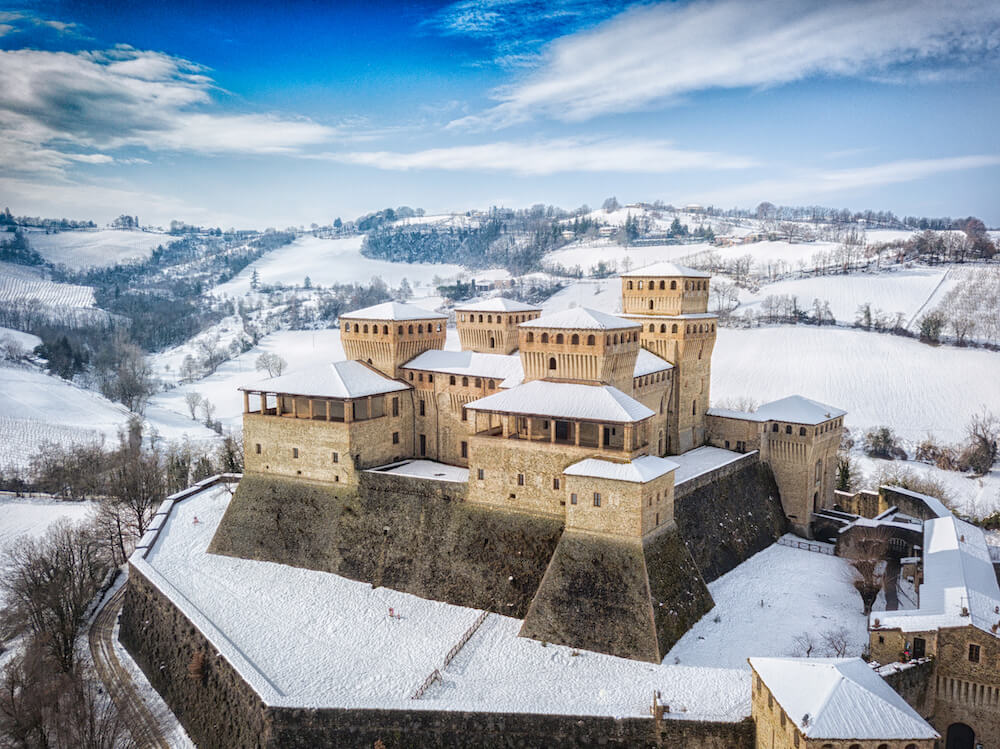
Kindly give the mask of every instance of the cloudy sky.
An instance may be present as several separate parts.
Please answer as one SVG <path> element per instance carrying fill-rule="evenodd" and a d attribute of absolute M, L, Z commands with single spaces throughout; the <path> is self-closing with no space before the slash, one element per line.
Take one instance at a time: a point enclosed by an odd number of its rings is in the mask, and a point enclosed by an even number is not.
<path fill-rule="evenodd" d="M 802 0 L 696 0 L 615 4 L 593 0 L 462 0 L 454 3 L 316 2 L 76 2 L 9 4 L 0 14 L 0 201 L 19 214 L 92 218 L 102 223 L 123 212 L 161 225 L 171 219 L 225 226 L 283 226 L 350 218 L 385 206 L 412 205 L 432 212 L 499 205 L 599 205 L 604 198 L 748 206 L 761 202 L 886 209 L 909 215 L 977 215 L 1000 226 L 1000 4 L 992 0 Z"/>

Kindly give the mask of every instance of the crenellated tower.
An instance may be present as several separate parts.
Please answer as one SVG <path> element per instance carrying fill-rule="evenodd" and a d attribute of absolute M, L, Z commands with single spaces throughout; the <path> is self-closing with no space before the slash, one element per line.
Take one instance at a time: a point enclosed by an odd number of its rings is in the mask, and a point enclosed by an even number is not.
<path fill-rule="evenodd" d="M 706 438 L 705 416 L 710 404 L 711 359 L 716 337 L 717 316 L 708 312 L 710 274 L 672 263 L 660 263 L 622 275 L 623 316 L 641 326 L 640 345 L 675 365 L 674 380 L 668 417 L 667 453 L 679 454 L 703 444 Z"/>
<path fill-rule="evenodd" d="M 518 325 L 537 318 L 541 313 L 541 308 L 513 300 L 502 298 L 494 298 L 478 302 L 456 306 L 455 310 L 457 327 L 462 350 L 494 354 L 510 354 L 518 348 Z"/>
<path fill-rule="evenodd" d="M 380 304 L 341 315 L 341 339 L 347 359 L 363 361 L 373 366 L 386 375 L 393 378 L 399 377 L 399 367 L 426 350 L 443 349 L 446 337 L 447 316 L 412 305 L 390 302 Z"/>

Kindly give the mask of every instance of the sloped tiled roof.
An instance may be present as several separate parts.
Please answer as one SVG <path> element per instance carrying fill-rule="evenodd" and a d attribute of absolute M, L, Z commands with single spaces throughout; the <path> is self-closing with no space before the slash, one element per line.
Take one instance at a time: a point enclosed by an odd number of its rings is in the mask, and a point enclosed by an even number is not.
<path fill-rule="evenodd" d="M 347 360 L 324 365 L 267 379 L 238 388 L 245 390 L 307 396 L 346 399 L 364 397 L 377 394 L 406 390 L 409 386 L 396 380 L 389 378 L 357 361 Z"/>
<path fill-rule="evenodd" d="M 520 327 L 559 328 L 597 330 L 611 330 L 641 327 L 639 323 L 593 309 L 577 307 L 562 311 L 543 315 L 535 319 L 521 323 Z"/>
<path fill-rule="evenodd" d="M 466 407 L 470 409 L 528 415 L 546 416 L 553 418 L 574 419 L 620 423 L 637 422 L 653 416 L 654 412 L 642 404 L 614 387 L 605 385 L 588 385 L 573 383 L 558 383 L 535 380 L 468 403 Z"/>
<path fill-rule="evenodd" d="M 447 315 L 440 313 L 429 311 L 413 305 L 396 302 L 387 302 L 340 315 L 340 319 L 367 319 L 401 321 L 427 319 L 446 319 Z"/>

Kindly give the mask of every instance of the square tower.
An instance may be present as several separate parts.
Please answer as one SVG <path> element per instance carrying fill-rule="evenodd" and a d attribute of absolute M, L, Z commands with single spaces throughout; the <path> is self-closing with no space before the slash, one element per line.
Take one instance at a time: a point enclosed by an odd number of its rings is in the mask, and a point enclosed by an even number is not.
<path fill-rule="evenodd" d="M 478 302 L 455 306 L 456 322 L 462 350 L 483 353 L 509 354 L 518 348 L 518 325 L 541 316 L 541 308 L 513 300 L 498 297 Z"/>
<path fill-rule="evenodd" d="M 671 395 L 671 407 L 668 416 L 668 453 L 682 453 L 705 442 L 705 416 L 710 404 L 711 357 L 715 345 L 717 317 L 708 312 L 710 274 L 673 263 L 660 263 L 623 274 L 622 281 L 623 316 L 641 325 L 641 346 L 675 365 L 674 384 Z"/>
<path fill-rule="evenodd" d="M 548 379 L 611 385 L 626 393 L 631 392 L 634 370 L 639 348 L 639 324 L 600 311 L 583 308 L 576 308 L 545 315 L 519 325 L 519 345 L 525 381 Z"/>
<path fill-rule="evenodd" d="M 393 302 L 388 302 L 341 315 L 341 339 L 347 359 L 367 362 L 389 377 L 398 378 L 400 366 L 425 351 L 432 349 L 443 349 L 446 337 L 447 316 L 415 306 Z"/>

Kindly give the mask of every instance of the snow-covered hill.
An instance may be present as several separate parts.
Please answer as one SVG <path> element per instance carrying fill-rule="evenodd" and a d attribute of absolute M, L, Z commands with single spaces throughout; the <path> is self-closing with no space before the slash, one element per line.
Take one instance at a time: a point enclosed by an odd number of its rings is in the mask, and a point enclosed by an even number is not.
<path fill-rule="evenodd" d="M 120 230 L 89 230 L 69 231 L 47 234 L 42 231 L 29 231 L 25 233 L 31 247 L 39 252 L 45 260 L 57 264 L 63 264 L 76 269 L 94 266 L 103 266 L 130 260 L 148 258 L 154 248 L 161 244 L 165 246 L 174 238 L 166 234 L 142 231 Z"/>

